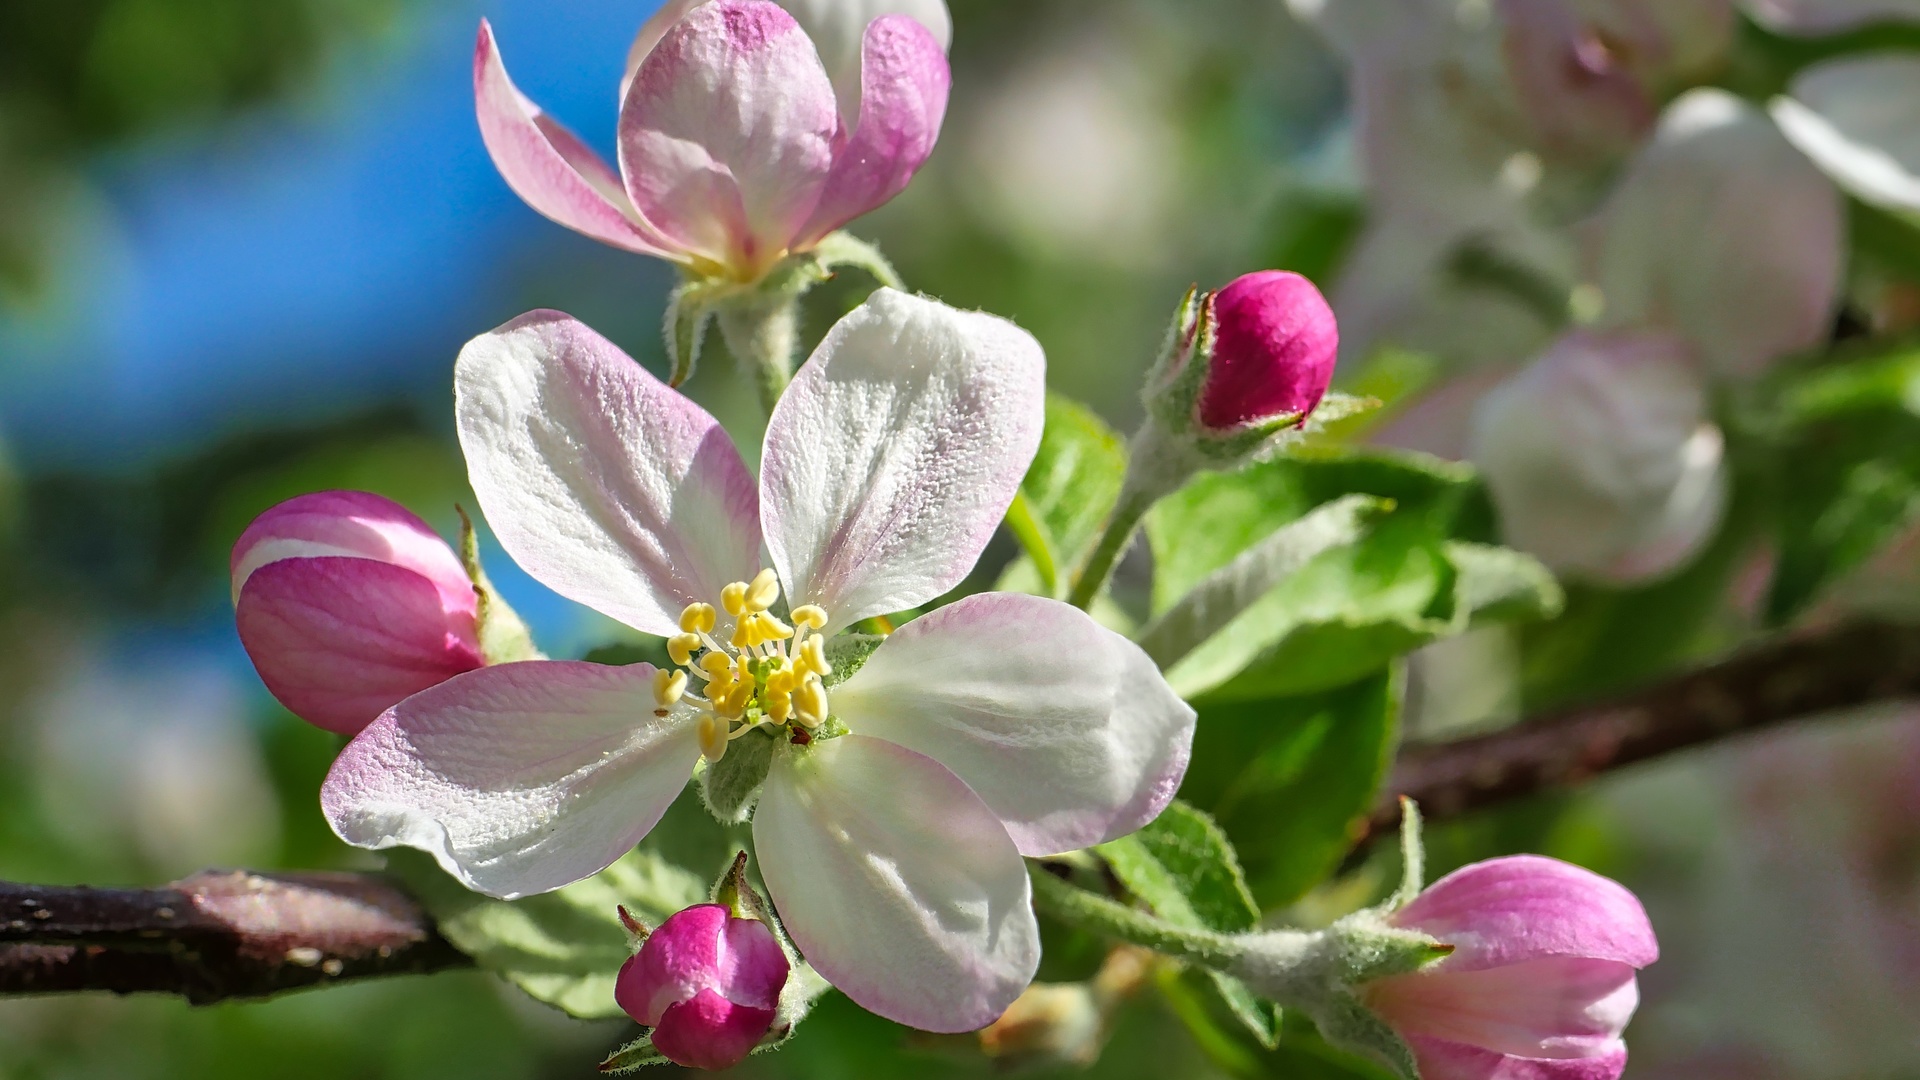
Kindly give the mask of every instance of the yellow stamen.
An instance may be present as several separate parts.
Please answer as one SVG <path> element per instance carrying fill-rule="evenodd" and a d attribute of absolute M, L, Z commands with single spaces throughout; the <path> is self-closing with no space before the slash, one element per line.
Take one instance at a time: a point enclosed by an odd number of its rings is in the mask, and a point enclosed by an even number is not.
<path fill-rule="evenodd" d="M 722 605 L 728 614 L 737 618 L 747 612 L 746 599 L 749 586 L 744 582 L 734 582 L 725 586 L 722 591 Z"/>
<path fill-rule="evenodd" d="M 816 727 L 828 716 L 828 700 L 824 686 L 818 676 L 810 672 L 793 693 L 793 703 L 797 718 L 802 725 L 808 728 Z"/>
<path fill-rule="evenodd" d="M 693 652 L 701 647 L 701 642 L 698 634 L 684 633 L 668 639 L 667 646 L 669 655 L 675 664 L 685 666 L 691 663 Z"/>
<path fill-rule="evenodd" d="M 711 633 L 716 624 L 717 615 L 713 606 L 705 603 L 695 603 L 687 606 L 683 611 L 679 620 L 679 627 L 683 632 L 693 634 Z"/>
<path fill-rule="evenodd" d="M 801 645 L 798 656 L 794 661 L 796 668 L 800 668 L 819 676 L 824 676 L 832 673 L 833 669 L 824 654 L 824 638 L 817 636 L 808 637 Z"/>
<path fill-rule="evenodd" d="M 767 717 L 777 724 L 785 723 L 792 714 L 793 708 L 791 695 L 786 693 L 769 693 L 765 700 L 765 708 Z"/>
<path fill-rule="evenodd" d="M 724 652 L 713 651 L 701 656 L 697 670 L 710 680 L 726 676 L 731 682 L 731 674 L 734 660 Z"/>
<path fill-rule="evenodd" d="M 783 640 L 793 636 L 794 630 L 769 612 L 753 616 L 765 641 Z"/>
<path fill-rule="evenodd" d="M 789 695 L 798 686 L 802 674 L 791 669 L 784 669 L 773 673 L 766 680 L 766 690 L 769 695 Z"/>
<path fill-rule="evenodd" d="M 653 690 L 657 705 L 664 707 L 669 707 L 679 702 L 687 689 L 688 679 L 685 671 L 672 671 L 661 669 L 655 671 L 653 678 Z"/>
<path fill-rule="evenodd" d="M 709 712 L 701 717 L 697 733 L 702 754 L 709 763 L 718 763 L 724 756 L 729 743 L 727 721 Z"/>
<path fill-rule="evenodd" d="M 760 570 L 746 590 L 745 601 L 748 609 L 757 612 L 764 612 L 778 600 L 780 591 L 778 577 L 771 568 Z"/>
<path fill-rule="evenodd" d="M 793 621 L 797 626 L 803 626 L 809 629 L 817 630 L 823 627 L 828 621 L 828 616 L 825 610 L 818 606 L 809 604 L 795 609 L 790 613 Z"/>

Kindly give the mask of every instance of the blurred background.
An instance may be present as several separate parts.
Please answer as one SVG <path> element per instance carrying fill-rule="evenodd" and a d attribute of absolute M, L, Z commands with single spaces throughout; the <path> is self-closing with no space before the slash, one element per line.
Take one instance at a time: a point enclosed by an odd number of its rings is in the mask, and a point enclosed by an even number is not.
<path fill-rule="evenodd" d="M 473 123 L 469 70 L 475 24 L 491 18 L 521 89 L 609 153 L 623 56 L 649 0 L 0 0 L 0 879 L 148 885 L 211 866 L 326 868 L 371 865 L 330 836 L 314 795 L 337 743 L 281 711 L 256 680 L 233 632 L 226 553 L 251 516 L 300 491 L 348 486 L 393 496 L 452 535 L 456 504 L 472 505 L 451 428 L 449 372 L 463 341 L 532 307 L 557 307 L 585 320 L 658 372 L 670 267 L 596 244 L 541 219 L 512 195 L 490 165 Z M 939 151 L 904 196 L 852 228 L 881 245 L 914 289 L 1014 318 L 1046 345 L 1052 384 L 1129 430 L 1139 410 L 1133 394 L 1182 289 L 1275 265 L 1331 283 L 1365 217 L 1342 61 L 1277 0 L 953 0 L 955 92 Z M 1920 1076 L 1920 737 L 1910 719 L 1886 715 L 1777 735 L 1655 766 L 1438 836 L 1441 862 L 1524 848 L 1564 856 L 1617 876 L 1645 896 L 1666 947 L 1633 1030 L 1634 1077 L 1877 1080 Z M 169 999 L 0 1000 L 0 1078 L 410 1077 L 584 1077 L 627 1028 L 572 1021 L 471 972 L 197 1009 Z M 741 1068 L 765 1076 L 983 1075 L 1005 1069 L 964 1040 L 924 1040 L 831 998 L 789 1049 Z M 1225 1061 L 1188 1040 L 1159 998 L 1143 997 L 1124 1013 L 1096 1076 L 1354 1076 L 1316 1059 Z M 617 640 L 619 628 L 542 590 L 493 549 L 492 576 L 553 655 Z M 1511 718 L 1517 708 L 1470 677 L 1509 642 L 1468 639 L 1426 684 L 1427 724 Z M 688 390 L 752 443 L 759 409 L 716 345 Z M 864 293 L 865 282 L 839 281 L 808 298 L 809 342 Z"/>

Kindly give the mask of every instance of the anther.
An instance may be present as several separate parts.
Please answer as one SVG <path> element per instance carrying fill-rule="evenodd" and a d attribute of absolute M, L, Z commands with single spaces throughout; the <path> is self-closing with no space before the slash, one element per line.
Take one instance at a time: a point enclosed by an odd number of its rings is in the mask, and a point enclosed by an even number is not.
<path fill-rule="evenodd" d="M 668 639 L 667 646 L 668 654 L 676 665 L 686 666 L 691 663 L 693 652 L 701 647 L 699 635 L 692 633 L 684 633 Z"/>
<path fill-rule="evenodd" d="M 746 599 L 749 586 L 744 582 L 734 582 L 725 586 L 722 591 L 722 605 L 728 614 L 737 618 L 746 612 Z"/>
<path fill-rule="evenodd" d="M 700 718 L 697 734 L 703 756 L 710 763 L 718 763 L 724 756 L 729 744 L 727 721 L 709 712 Z"/>
<path fill-rule="evenodd" d="M 787 625 L 770 613 L 761 613 L 753 617 L 764 641 L 784 640 L 793 636 L 793 628 Z"/>
<path fill-rule="evenodd" d="M 680 615 L 679 626 L 684 633 L 695 634 L 710 633 L 716 625 L 717 614 L 713 606 L 709 604 L 696 602 L 687 606 Z"/>
<path fill-rule="evenodd" d="M 796 667 L 803 668 L 821 677 L 832 673 L 833 669 L 824 654 L 825 638 L 814 636 L 806 639 L 800 646 L 799 655 L 795 661 Z"/>
<path fill-rule="evenodd" d="M 819 630 L 828 622 L 828 616 L 824 609 L 816 605 L 809 604 L 793 609 L 790 614 L 794 624 L 814 630 Z"/>
<path fill-rule="evenodd" d="M 816 727 L 827 718 L 828 710 L 828 700 L 824 686 L 817 675 L 809 674 L 794 691 L 792 697 L 796 716 L 802 725 L 808 728 Z"/>
<path fill-rule="evenodd" d="M 714 651 L 703 655 L 699 662 L 698 669 L 711 679 L 715 678 L 726 677 L 731 681 L 731 673 L 733 666 L 733 660 L 726 653 Z"/>
<path fill-rule="evenodd" d="M 773 569 L 769 568 L 760 570 L 746 590 L 745 601 L 748 609 L 757 612 L 764 612 L 778 600 L 780 591 L 778 576 Z"/>
<path fill-rule="evenodd" d="M 679 702 L 686 690 L 688 683 L 686 671 L 672 671 L 661 669 L 655 671 L 653 678 L 653 690 L 656 702 L 661 707 L 669 707 Z"/>

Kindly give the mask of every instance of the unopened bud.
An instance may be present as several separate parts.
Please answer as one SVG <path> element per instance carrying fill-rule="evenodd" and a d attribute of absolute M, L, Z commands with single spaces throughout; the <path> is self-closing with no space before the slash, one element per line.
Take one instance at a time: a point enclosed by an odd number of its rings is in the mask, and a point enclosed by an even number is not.
<path fill-rule="evenodd" d="M 642 949 L 621 968 L 615 987 L 615 1001 L 637 1022 L 651 1027 L 653 1047 L 673 1062 L 693 1068 L 724 1069 L 741 1062 L 767 1034 L 775 1021 L 778 1001 L 791 967 L 771 929 L 759 919 L 736 917 L 727 906 L 715 903 L 692 906 L 673 915 L 647 937 Z"/>

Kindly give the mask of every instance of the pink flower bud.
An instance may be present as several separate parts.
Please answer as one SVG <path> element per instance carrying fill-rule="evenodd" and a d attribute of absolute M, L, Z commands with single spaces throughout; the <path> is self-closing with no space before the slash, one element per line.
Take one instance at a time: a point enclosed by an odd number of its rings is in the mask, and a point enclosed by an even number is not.
<path fill-rule="evenodd" d="M 641 950 L 622 967 L 615 986 L 615 1000 L 634 1020 L 651 1028 L 654 1047 L 672 1061 L 690 1068 L 723 1069 L 742 1061 L 768 1033 L 775 1019 L 778 999 L 789 973 L 789 962 L 767 924 L 755 919 L 735 917 L 725 905 L 703 903 L 675 913 L 647 938 Z"/>
<path fill-rule="evenodd" d="M 1616 1080 L 1628 1056 L 1621 1035 L 1638 1002 L 1636 971 L 1658 959 L 1658 946 L 1646 913 L 1634 895 L 1618 883 L 1555 859 L 1515 855 L 1470 865 L 1434 883 L 1390 919 L 1396 926 L 1425 933 L 1455 949 L 1450 956 L 1416 973 L 1379 979 L 1361 989 L 1366 1002 L 1412 1047 L 1424 1080 L 1493 1080 L 1497 1077 L 1527 1077 L 1536 1080 Z"/>
<path fill-rule="evenodd" d="M 1215 294 L 1211 301 L 1215 327 L 1212 357 L 1198 404 L 1198 418 L 1205 428 L 1223 430 L 1286 416 L 1305 417 L 1321 402 L 1330 382 L 1339 346 L 1335 316 L 1316 287 L 1302 275 L 1282 271 L 1264 271 L 1243 275 Z"/>
<path fill-rule="evenodd" d="M 353 736 L 401 699 L 484 664 L 476 632 L 477 595 L 458 556 L 423 521 L 391 500 L 363 492 L 329 491 L 295 497 L 264 512 L 240 535 L 230 560 L 238 635 L 267 688 L 293 713 L 327 730 Z"/>

